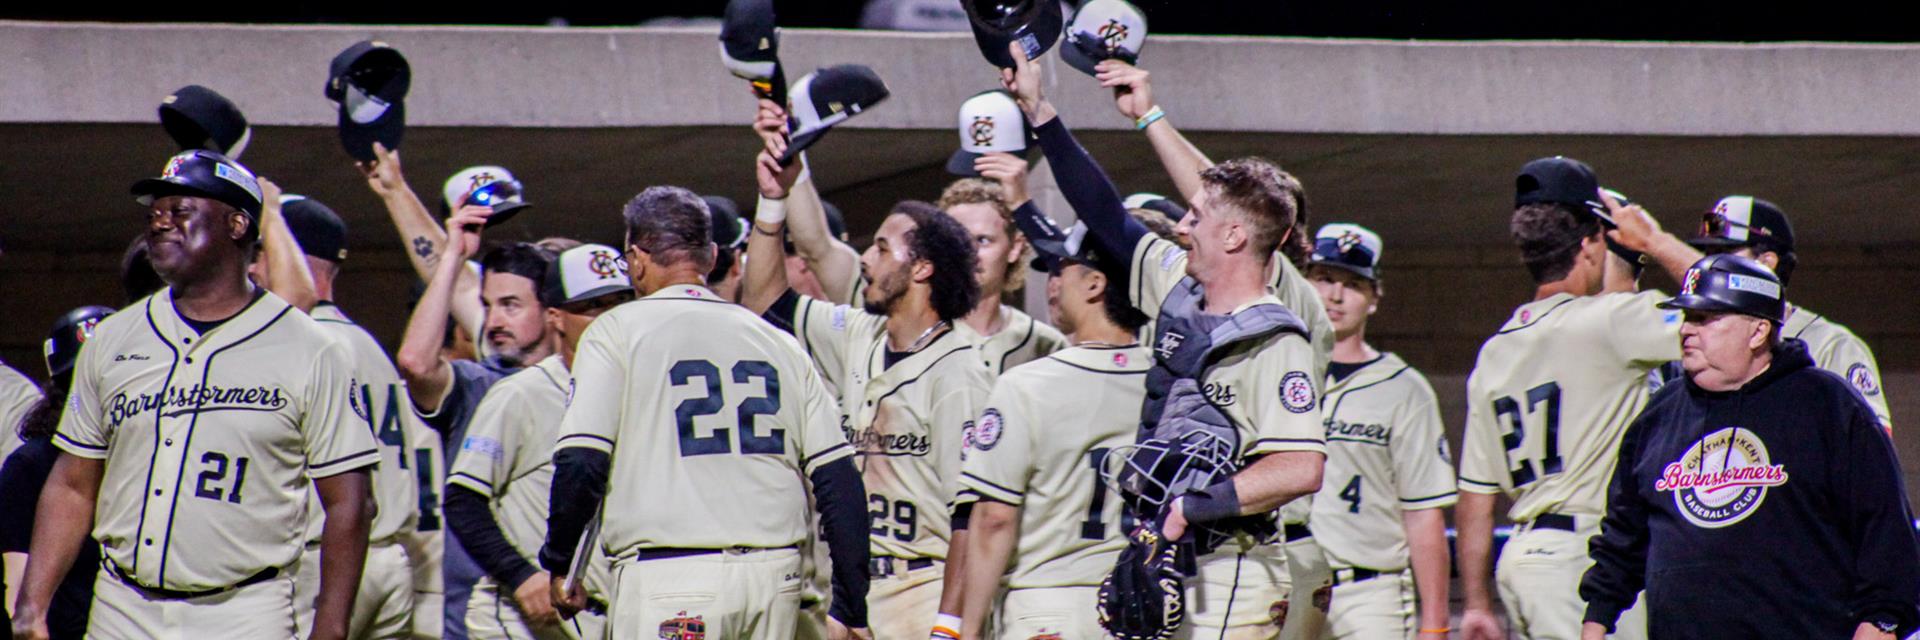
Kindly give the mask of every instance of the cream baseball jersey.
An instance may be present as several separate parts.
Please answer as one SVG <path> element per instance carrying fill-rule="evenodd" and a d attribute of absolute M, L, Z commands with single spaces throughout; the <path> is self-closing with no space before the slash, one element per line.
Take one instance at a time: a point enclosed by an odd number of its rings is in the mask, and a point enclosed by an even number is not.
<path fill-rule="evenodd" d="M 1313 503 L 1310 520 L 1314 536 L 1333 568 L 1363 568 L 1392 572 L 1408 568 L 1409 558 L 1402 512 L 1443 507 L 1456 503 L 1455 478 L 1435 395 L 1426 378 L 1396 355 L 1388 352 L 1342 380 L 1330 381 L 1321 404 L 1328 452 L 1322 487 Z"/>
<path fill-rule="evenodd" d="M 312 480 L 376 465 L 381 457 L 371 432 L 353 413 L 351 359 L 344 345 L 278 297 L 264 292 L 234 317 L 201 335 L 186 324 L 172 304 L 168 288 L 104 320 L 78 359 L 70 399 L 54 441 L 65 453 L 106 461 L 92 531 L 108 561 L 144 586 L 191 591 L 227 587 L 267 569 L 290 567 L 302 551 Z"/>
<path fill-rule="evenodd" d="M 1681 313 L 1654 306 L 1668 297 L 1656 290 L 1580 297 L 1562 293 L 1521 305 L 1494 336 L 1484 342 L 1468 382 L 1468 419 L 1463 442 L 1459 490 L 1486 494 L 1505 493 L 1514 499 L 1508 516 L 1521 523 L 1545 513 L 1601 515 L 1621 436 L 1652 395 L 1644 380 L 1650 369 L 1679 358 Z"/>
<path fill-rule="evenodd" d="M 1038 359 L 1067 347 L 1067 338 L 1055 328 L 1011 306 L 1002 305 L 1001 310 L 1005 323 L 1003 329 L 991 336 L 981 336 L 964 322 L 956 323 L 955 328 L 973 340 L 989 371 L 997 375 L 1013 367 Z"/>
<path fill-rule="evenodd" d="M 1890 429 L 1892 425 L 1888 401 L 1883 391 L 1876 359 L 1865 342 L 1843 325 L 1803 307 L 1789 306 L 1789 314 L 1782 328 L 1782 336 L 1803 340 L 1818 367 L 1839 375 L 1858 391 L 1872 408 L 1882 425 Z"/>
<path fill-rule="evenodd" d="M 1258 348 L 1242 348 L 1227 354 L 1207 370 L 1206 379 L 1201 381 L 1207 399 L 1234 421 L 1240 435 L 1242 457 L 1285 451 L 1325 452 L 1324 431 L 1319 416 L 1318 400 L 1321 381 L 1314 372 L 1324 372 L 1325 361 L 1307 339 L 1289 331 L 1260 344 Z M 1131 300 L 1150 317 L 1157 316 L 1168 293 L 1186 277 L 1186 252 L 1173 243 L 1149 234 L 1136 246 L 1132 263 Z M 1162 331 L 1152 349 L 1168 354 L 1175 350 L 1184 337 Z M 1269 294 L 1241 306 L 1236 312 L 1261 304 L 1282 304 L 1275 296 Z M 1318 307 L 1323 322 L 1325 317 L 1324 308 Z"/>
<path fill-rule="evenodd" d="M 1276 253 L 1273 259 L 1275 275 L 1270 285 L 1273 295 L 1308 327 L 1315 358 L 1315 385 L 1323 383 L 1336 338 L 1335 332 L 1318 291 L 1286 257 Z"/>
<path fill-rule="evenodd" d="M 415 527 L 420 514 L 419 491 L 411 442 L 416 434 L 427 429 L 412 409 L 404 385 L 394 365 L 376 340 L 331 303 L 320 303 L 309 313 L 321 329 L 347 344 L 352 363 L 353 392 L 349 404 L 355 414 L 375 436 L 380 448 L 380 465 L 373 478 L 373 496 L 378 509 L 370 530 L 370 540 L 377 542 L 390 540 Z"/>
<path fill-rule="evenodd" d="M 1127 545 L 1121 518 L 1124 509 L 1117 492 L 1110 491 L 1101 476 L 1108 457 L 1114 450 L 1134 443 L 1152 355 L 1144 346 L 1124 347 L 1077 347 L 1060 351 L 1000 376 L 969 438 L 961 482 L 964 491 L 991 500 L 1021 507 L 1019 534 L 1008 578 L 1009 588 L 1097 586 L 1112 569 L 1116 555 Z"/>
<path fill-rule="evenodd" d="M 449 473 L 448 483 L 473 490 L 489 500 L 502 533 L 524 559 L 533 560 L 545 541 L 553 472 L 552 460 L 571 376 L 561 356 L 554 355 L 501 380 L 490 389 L 477 408 Z M 601 592 L 607 583 L 605 555 L 596 553 L 589 563 L 585 581 L 590 592 Z"/>
<path fill-rule="evenodd" d="M 884 556 L 945 559 L 950 535 L 950 508 L 957 491 L 965 433 L 982 409 L 993 380 L 972 340 L 959 331 L 945 331 L 918 351 L 887 367 L 884 317 L 802 296 L 794 314 L 794 335 L 840 394 L 840 423 L 857 453 L 870 503 L 872 554 Z"/>
<path fill-rule="evenodd" d="M 585 331 L 575 357 L 572 387 L 557 446 L 582 447 L 609 453 L 613 462 L 606 504 L 619 507 L 602 510 L 602 549 L 617 559 L 651 547 L 722 548 L 737 546 L 773 548 L 796 545 L 809 534 L 804 474 L 853 453 L 835 422 L 832 397 L 792 338 L 743 308 L 724 301 L 704 287 L 679 284 L 605 312 Z"/>
<path fill-rule="evenodd" d="M 18 426 L 27 414 L 43 397 L 38 387 L 28 378 L 0 362 L 0 462 L 4 460 L 23 443 L 18 434 Z"/>

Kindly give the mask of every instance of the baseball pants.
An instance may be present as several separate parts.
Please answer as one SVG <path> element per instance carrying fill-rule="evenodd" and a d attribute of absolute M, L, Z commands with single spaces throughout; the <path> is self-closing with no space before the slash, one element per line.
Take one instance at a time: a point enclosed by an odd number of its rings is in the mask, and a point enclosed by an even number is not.
<path fill-rule="evenodd" d="M 387 541 L 369 546 L 351 618 L 349 637 L 358 640 L 387 640 L 406 637 L 410 633 L 414 604 L 411 566 L 405 549 L 395 541 Z"/>
<path fill-rule="evenodd" d="M 1577 591 L 1580 580 L 1593 563 L 1587 554 L 1589 538 L 1599 533 L 1599 517 L 1579 516 L 1577 532 L 1521 524 L 1505 546 L 1496 564 L 1496 582 L 1515 637 L 1531 640 L 1577 640 L 1582 630 L 1585 606 Z M 1612 638 L 1638 640 L 1646 637 L 1645 608 L 1637 605 L 1622 613 Z"/>
<path fill-rule="evenodd" d="M 259 583 L 212 595 L 188 599 L 159 599 L 126 585 L 108 571 L 103 570 L 96 576 L 87 637 L 96 640 L 213 640 L 220 639 L 295 638 L 294 578 L 284 574 Z"/>
<path fill-rule="evenodd" d="M 563 619 L 559 624 L 535 626 L 528 623 L 521 614 L 512 594 L 503 590 L 490 578 L 483 578 L 475 584 L 466 609 L 465 625 L 470 638 L 477 640 L 599 640 L 604 637 L 606 621 L 603 616 L 588 612 L 580 612 L 570 619 Z"/>
<path fill-rule="evenodd" d="M 1106 631 L 1100 626 L 1097 613 L 1098 587 L 1090 586 L 1013 589 L 1006 592 L 998 613 L 998 637 L 1007 640 L 1025 640 L 1043 637 L 1086 639 L 1108 638 Z"/>
<path fill-rule="evenodd" d="M 1186 590 L 1186 622 L 1174 636 L 1179 640 L 1249 640 L 1278 638 L 1283 616 L 1276 610 L 1284 604 L 1290 579 L 1281 548 L 1277 545 L 1259 545 L 1248 549 L 1230 543 L 1198 559 L 1198 575 L 1188 579 Z"/>
<path fill-rule="evenodd" d="M 1323 551 L 1310 535 L 1285 542 L 1282 546 L 1290 579 L 1285 617 L 1279 637 L 1283 640 L 1317 640 L 1328 635 L 1328 601 L 1332 584 L 1332 575 Z"/>
<path fill-rule="evenodd" d="M 410 622 L 411 636 L 414 640 L 439 640 L 443 637 L 444 588 L 441 566 L 443 533 L 438 531 L 402 534 L 402 541 L 407 553 L 411 572 L 410 576 L 413 594 L 413 609 Z"/>
<path fill-rule="evenodd" d="M 320 589 L 321 568 L 319 543 L 315 542 L 307 545 L 300 556 L 293 575 L 294 580 L 293 603 L 297 637 L 305 638 L 310 636 L 315 614 L 315 605 Z"/>
<path fill-rule="evenodd" d="M 719 553 L 645 560 L 626 559 L 615 561 L 608 637 L 612 640 L 787 640 L 794 637 L 801 588 L 800 557 L 796 548 L 727 550 Z"/>
<path fill-rule="evenodd" d="M 1333 572 L 1335 583 L 1332 589 L 1330 610 L 1327 616 L 1330 623 L 1329 632 L 1324 637 L 1336 640 L 1414 640 L 1418 632 L 1417 594 L 1411 571 L 1383 573 L 1365 580 L 1354 581 L 1352 569 L 1338 569 Z"/>
<path fill-rule="evenodd" d="M 943 583 L 944 561 L 933 560 L 930 565 L 915 569 L 908 566 L 908 561 L 897 558 L 875 557 L 875 563 L 886 567 L 888 571 L 873 573 L 868 597 L 870 629 L 875 640 L 920 640 L 928 636 L 938 615 Z"/>

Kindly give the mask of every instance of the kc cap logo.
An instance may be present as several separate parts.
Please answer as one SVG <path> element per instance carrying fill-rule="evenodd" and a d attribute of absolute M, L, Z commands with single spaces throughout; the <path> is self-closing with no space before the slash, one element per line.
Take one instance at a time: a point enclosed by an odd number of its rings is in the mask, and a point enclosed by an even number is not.
<path fill-rule="evenodd" d="M 1096 74 L 1098 62 L 1115 59 L 1131 64 L 1137 61 L 1147 35 L 1146 17 L 1137 8 L 1123 0 L 1090 0 L 1078 9 L 1066 29 L 1066 44 L 1061 47 L 1061 59 L 1070 66 L 1090 75 Z"/>
<path fill-rule="evenodd" d="M 1028 151 L 1029 134 L 1024 116 L 1011 95 L 1000 89 L 976 94 L 961 104 L 957 119 L 959 148 L 950 158 L 946 167 L 950 174 L 965 176 L 979 176 L 974 169 L 975 160 L 988 153 L 1002 152 L 1023 155 Z"/>
<path fill-rule="evenodd" d="M 1315 407 L 1315 392 L 1306 374 L 1299 371 L 1292 371 L 1283 376 L 1280 392 L 1283 405 L 1288 411 L 1296 413 L 1306 413 Z"/>
<path fill-rule="evenodd" d="M 620 263 L 621 259 L 610 250 L 595 249 L 589 252 L 588 268 L 593 274 L 602 278 L 622 277 L 626 267 Z"/>
<path fill-rule="evenodd" d="M 1703 437 L 1689 448 L 1678 460 L 1667 465 L 1653 487 L 1657 492 L 1672 492 L 1678 511 L 1687 521 L 1701 528 L 1723 528 L 1744 520 L 1761 506 L 1769 488 L 1786 485 L 1790 477 L 1783 465 L 1771 463 L 1768 450 L 1756 433 L 1736 427 L 1728 427 Z"/>
<path fill-rule="evenodd" d="M 969 133 L 975 147 L 985 147 L 993 143 L 994 120 L 991 115 L 980 115 L 975 117 L 969 128 Z"/>

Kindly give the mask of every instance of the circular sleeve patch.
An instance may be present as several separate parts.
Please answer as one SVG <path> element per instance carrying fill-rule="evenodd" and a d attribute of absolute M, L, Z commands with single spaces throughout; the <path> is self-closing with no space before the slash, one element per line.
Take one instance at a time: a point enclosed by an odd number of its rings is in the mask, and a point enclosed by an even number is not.
<path fill-rule="evenodd" d="M 1299 371 L 1293 371 L 1284 375 L 1280 387 L 1280 395 L 1283 405 L 1288 411 L 1296 413 L 1305 413 L 1312 410 L 1315 406 L 1315 392 L 1306 373 Z"/>
<path fill-rule="evenodd" d="M 988 408 L 974 425 L 972 441 L 975 448 L 984 451 L 990 450 L 996 446 L 1003 432 L 1003 422 L 1001 414 L 995 408 Z"/>
<path fill-rule="evenodd" d="M 1881 391 L 1872 370 L 1863 363 L 1855 363 L 1847 371 L 1847 380 L 1865 396 L 1875 396 Z"/>

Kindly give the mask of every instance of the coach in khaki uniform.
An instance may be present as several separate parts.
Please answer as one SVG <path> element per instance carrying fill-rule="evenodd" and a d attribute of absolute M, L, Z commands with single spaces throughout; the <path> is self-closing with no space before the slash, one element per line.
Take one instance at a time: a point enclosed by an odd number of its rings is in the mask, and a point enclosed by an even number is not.
<path fill-rule="evenodd" d="M 975 251 L 963 226 L 927 203 L 912 201 L 897 203 L 861 260 L 867 278 L 862 309 L 833 304 L 792 293 L 774 253 L 785 218 L 784 198 L 798 168 L 781 169 L 768 152 L 760 155 L 761 200 L 755 220 L 756 235 L 750 240 L 744 303 L 794 335 L 840 395 L 841 422 L 860 458 L 870 512 L 873 589 L 870 599 L 879 638 L 925 635 L 941 614 L 958 616 L 965 524 L 951 517 L 957 490 L 964 434 L 984 406 L 992 378 L 972 341 L 954 327 L 972 307 L 977 290 Z M 940 618 L 942 627 L 958 635 L 958 619 Z"/>
<path fill-rule="evenodd" d="M 1620 218 L 1599 202 L 1599 187 L 1591 169 L 1576 160 L 1555 156 L 1527 163 L 1518 177 L 1510 231 L 1536 284 L 1535 300 L 1522 305 L 1482 347 L 1468 382 L 1468 414 L 1458 486 L 1459 567 L 1468 609 L 1461 622 L 1466 638 L 1499 637 L 1487 584 L 1495 495 L 1504 494 L 1514 500 L 1508 514 L 1517 531 L 1502 550 L 1495 575 L 1514 633 L 1526 638 L 1573 638 L 1579 634 L 1583 610 L 1576 588 L 1588 565 L 1587 541 L 1597 533 L 1622 432 L 1648 401 L 1647 371 L 1678 358 L 1679 313 L 1657 308 L 1664 296 L 1658 291 L 1600 294 L 1608 251 L 1603 232 Z M 1643 637 L 1644 619 L 1636 608 L 1621 622 L 1618 637 Z"/>
<path fill-rule="evenodd" d="M 982 638 L 990 619 L 997 620 L 997 637 L 1022 639 L 1047 636 L 1095 639 L 1104 635 L 1096 614 L 1097 589 L 1126 543 L 1124 509 L 1117 492 L 1110 491 L 1103 476 L 1109 455 L 1133 443 L 1152 354 L 1134 339 L 1145 320 L 1097 266 L 1097 254 L 1084 245 L 1084 227 L 1075 227 L 1076 234 L 1061 238 L 1035 238 L 1036 267 L 1047 269 L 1051 317 L 1070 333 L 1074 346 L 1001 375 L 968 441 L 961 481 L 963 496 L 975 498 L 970 524 L 963 638 Z M 1008 590 L 1000 597 L 1003 576 Z"/>
<path fill-rule="evenodd" d="M 703 284 L 714 254 L 706 206 L 695 194 L 676 187 L 651 187 L 629 202 L 625 210 L 629 271 L 642 298 L 604 313 L 588 328 L 575 353 L 572 390 L 558 440 L 546 543 L 539 554 L 541 565 L 554 576 L 556 598 L 579 608 L 581 596 L 561 590 L 586 523 L 599 511 L 601 550 L 614 557 L 609 627 L 612 637 L 792 638 L 794 634 L 802 581 L 798 545 L 810 535 L 803 478 L 810 480 L 833 562 L 834 620 L 864 633 L 867 567 L 864 492 L 845 437 L 835 426 L 832 399 L 795 341 L 741 307 L 719 300 Z"/>
<path fill-rule="evenodd" d="M 44 602 L 64 574 L 90 521 L 106 560 L 97 582 L 88 635 L 99 638 L 294 636 L 292 581 L 304 533 L 309 487 L 316 486 L 325 505 L 322 582 L 313 638 L 344 638 L 365 553 L 371 512 L 369 468 L 380 460 L 372 435 L 352 414 L 350 364 L 347 348 L 278 297 L 250 285 L 245 270 L 258 231 L 259 185 L 248 170 L 216 153 L 190 150 L 172 158 L 160 178 L 140 181 L 133 191 L 151 210 L 148 226 L 150 260 L 170 287 L 103 321 L 76 366 L 70 403 L 55 438 L 63 453 L 46 488 L 16 629 L 18 636 L 45 638 Z"/>
<path fill-rule="evenodd" d="M 604 632 L 606 561 L 597 548 L 591 553 L 584 585 L 590 606 L 563 621 L 553 607 L 549 577 L 533 564 L 544 538 L 551 489 L 553 450 L 570 383 L 569 365 L 586 326 L 607 309 L 634 298 L 618 251 L 604 245 L 586 244 L 561 253 L 543 281 L 540 295 L 552 333 L 560 336 L 560 352 L 506 378 L 492 387 L 480 404 L 452 468 L 447 489 L 447 523 L 462 545 L 488 574 L 477 583 L 467 608 L 466 623 L 470 637 L 488 640 L 529 637 L 556 638 L 598 638 Z"/>
<path fill-rule="evenodd" d="M 1326 480 L 1313 503 L 1311 526 L 1334 579 L 1324 637 L 1353 639 L 1445 637 L 1449 631 L 1448 586 L 1450 567 L 1444 508 L 1456 502 L 1455 478 L 1435 395 L 1426 378 L 1395 354 L 1377 351 L 1366 340 L 1366 328 L 1384 293 L 1378 268 L 1384 246 L 1377 234 L 1356 224 L 1329 224 L 1318 231 L 1307 276 L 1320 291 L 1339 336 L 1321 407 L 1328 445 Z"/>

